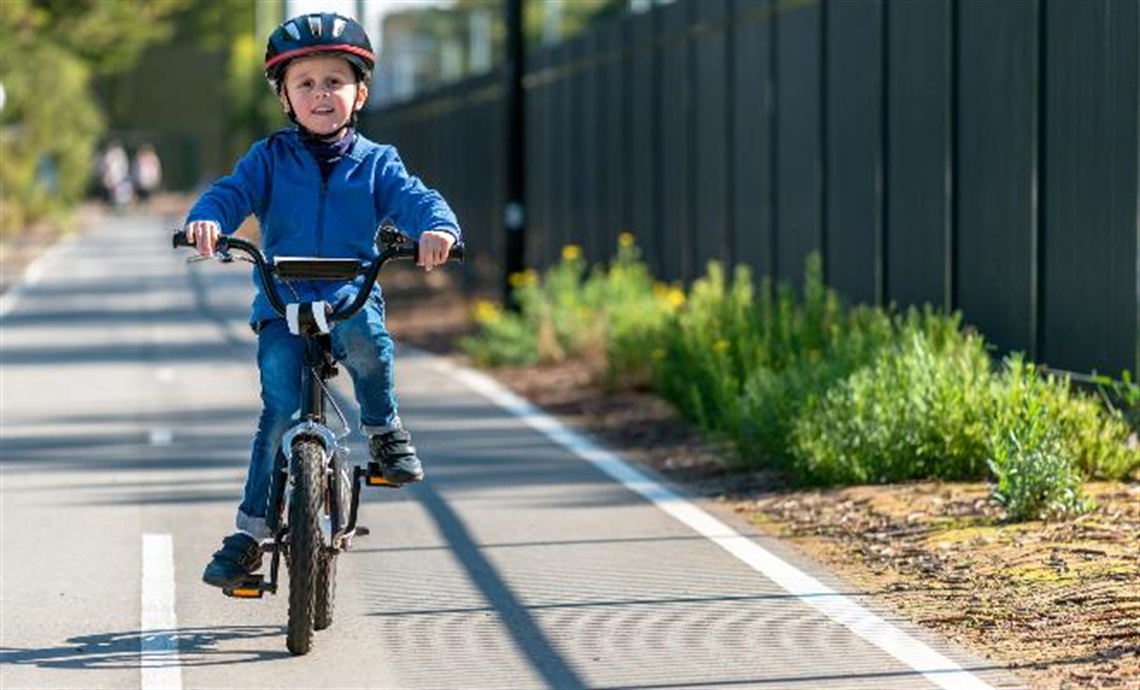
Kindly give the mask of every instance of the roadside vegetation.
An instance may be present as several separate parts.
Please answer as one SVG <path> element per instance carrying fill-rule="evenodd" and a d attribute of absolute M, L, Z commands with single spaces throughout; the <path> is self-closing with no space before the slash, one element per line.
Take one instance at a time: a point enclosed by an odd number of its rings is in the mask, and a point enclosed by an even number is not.
<path fill-rule="evenodd" d="M 614 261 L 607 266 L 588 266 L 575 246 L 564 247 L 561 261 L 541 274 L 529 270 L 512 277 L 520 309 L 510 313 L 487 301 L 476 304 L 477 332 L 461 344 L 476 363 L 488 367 L 585 359 L 612 390 L 652 389 L 723 446 L 735 470 L 776 470 L 795 484 L 822 486 L 881 484 L 913 480 L 986 481 L 1008 520 L 1063 519 L 1083 514 L 1093 507 L 1082 486 L 1090 480 L 1124 480 L 1140 470 L 1136 429 L 1138 390 L 1126 372 L 1119 380 L 1101 377 L 1098 390 L 1078 390 L 1069 379 L 1046 373 L 1018 353 L 996 362 L 983 335 L 963 326 L 960 316 L 928 309 L 900 311 L 847 306 L 823 284 L 820 258 L 810 257 L 802 289 L 753 278 L 744 266 L 730 273 L 714 261 L 688 290 L 654 281 L 631 235 L 623 234 Z"/>
<path fill-rule="evenodd" d="M 190 0 L 143 2 L 85 0 L 0 0 L 0 155 L 0 244 L 38 224 L 55 232 L 70 226 L 76 205 L 92 193 L 97 148 L 116 133 L 117 120 L 130 108 L 132 92 L 147 92 L 134 70 L 146 60 L 148 50 L 174 42 L 193 46 L 203 54 L 222 53 L 228 64 L 223 86 L 226 96 L 225 122 L 233 150 L 244 150 L 254 135 L 265 131 L 270 123 L 280 119 L 280 106 L 265 85 L 259 69 L 265 39 L 258 35 L 256 3 L 219 2 L 195 3 Z M 266 3 L 262 14 L 276 12 L 276 4 Z M 150 123 L 158 130 L 168 123 Z"/>

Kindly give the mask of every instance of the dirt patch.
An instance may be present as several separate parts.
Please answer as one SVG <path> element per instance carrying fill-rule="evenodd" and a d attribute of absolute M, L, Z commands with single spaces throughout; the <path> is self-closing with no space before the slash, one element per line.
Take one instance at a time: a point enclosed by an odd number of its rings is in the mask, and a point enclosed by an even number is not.
<path fill-rule="evenodd" d="M 1140 482 L 1092 484 L 1085 488 L 1098 504 L 1096 511 L 1069 522 L 1006 524 L 983 484 L 920 483 L 810 491 L 791 489 L 775 473 L 729 473 L 722 460 L 724 454 L 658 398 L 646 392 L 607 392 L 587 363 L 567 362 L 553 366 L 503 368 L 488 373 L 536 404 L 699 495 L 717 498 L 761 529 L 778 536 L 917 624 L 936 632 L 1014 672 L 1035 689 L 1140 688 Z M 470 301 L 447 287 L 406 301 L 397 285 L 388 289 L 389 325 L 399 341 L 463 360 L 454 338 L 472 332 Z"/>

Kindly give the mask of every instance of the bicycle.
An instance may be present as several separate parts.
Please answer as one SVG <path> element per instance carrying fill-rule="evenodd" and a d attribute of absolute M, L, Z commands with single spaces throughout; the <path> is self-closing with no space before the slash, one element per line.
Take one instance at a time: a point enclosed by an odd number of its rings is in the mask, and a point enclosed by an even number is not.
<path fill-rule="evenodd" d="M 283 556 L 290 576 L 286 647 L 293 655 L 303 655 L 311 650 L 314 632 L 330 627 L 334 613 L 336 556 L 350 548 L 353 537 L 368 535 L 367 527 L 356 524 L 362 485 L 399 488 L 386 480 L 377 462 L 370 460 L 365 468 L 353 464 L 350 478 L 344 434 L 339 436 L 327 425 L 325 404 L 327 400 L 340 418 L 342 428 L 348 429 L 345 417 L 328 392 L 326 382 L 338 374 L 328 335 L 334 324 L 352 317 L 364 307 L 382 268 L 389 260 L 417 258 L 418 246 L 389 225 L 378 232 L 379 255 L 371 261 L 343 258 L 289 257 L 267 258 L 256 245 L 237 237 L 220 237 L 215 252 L 224 264 L 235 260 L 232 250 L 240 251 L 255 265 L 268 301 L 305 343 L 299 421 L 282 435 L 266 519 L 275 538 L 261 549 L 271 555 L 268 581 L 263 574 L 254 575 L 237 587 L 223 590 L 228 597 L 259 600 L 266 592 L 277 594 L 280 561 Z M 286 303 L 279 292 L 277 280 L 354 280 L 362 275 L 365 281 L 352 304 L 336 310 L 324 302 Z M 183 230 L 174 232 L 173 248 L 192 247 Z M 459 243 L 450 250 L 449 261 L 463 261 L 464 250 Z"/>

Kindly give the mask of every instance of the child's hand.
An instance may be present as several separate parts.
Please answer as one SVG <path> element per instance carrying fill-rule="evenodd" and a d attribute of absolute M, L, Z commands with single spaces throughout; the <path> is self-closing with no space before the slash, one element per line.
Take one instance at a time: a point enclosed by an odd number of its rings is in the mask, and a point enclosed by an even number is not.
<path fill-rule="evenodd" d="M 218 239 L 221 234 L 221 227 L 216 221 L 189 221 L 184 228 L 188 241 L 195 244 L 201 256 L 209 257 L 213 256 Z"/>
<path fill-rule="evenodd" d="M 449 232 L 437 230 L 423 232 L 419 240 L 419 254 L 416 265 L 423 267 L 426 271 L 430 271 L 436 266 L 444 264 L 447 260 L 451 248 L 455 242 L 455 237 Z"/>

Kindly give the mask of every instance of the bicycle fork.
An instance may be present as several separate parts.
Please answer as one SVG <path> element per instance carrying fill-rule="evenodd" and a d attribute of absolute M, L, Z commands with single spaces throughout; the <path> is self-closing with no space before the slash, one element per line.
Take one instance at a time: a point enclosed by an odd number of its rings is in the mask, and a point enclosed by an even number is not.
<path fill-rule="evenodd" d="M 282 519 L 285 514 L 286 492 L 291 483 L 294 470 L 291 466 L 292 447 L 299 440 L 315 440 L 323 450 L 322 455 L 323 475 L 325 479 L 326 515 L 322 522 L 324 537 L 324 549 L 331 555 L 350 550 L 353 536 L 366 536 L 369 532 L 368 528 L 357 524 L 361 486 L 394 487 L 383 476 L 377 464 L 369 461 L 367 469 L 355 464 L 350 472 L 347 461 L 347 449 L 341 445 L 333 432 L 325 426 L 312 420 L 303 420 L 287 431 L 282 438 L 282 449 L 289 448 L 289 456 L 280 453 L 272 487 L 268 516 L 269 526 L 274 534 L 273 542 L 263 545 L 262 550 L 271 556 L 268 578 L 263 574 L 254 575 L 238 587 L 223 590 L 227 596 L 246 599 L 261 598 L 265 592 L 276 594 L 282 554 L 288 557 L 289 539 L 289 525 Z"/>

